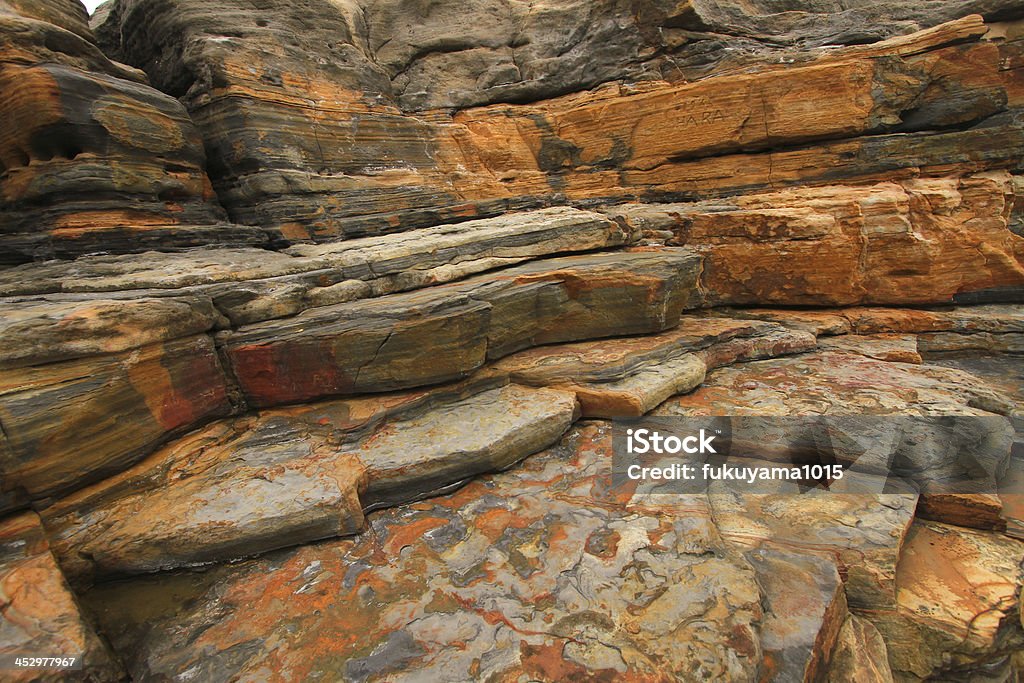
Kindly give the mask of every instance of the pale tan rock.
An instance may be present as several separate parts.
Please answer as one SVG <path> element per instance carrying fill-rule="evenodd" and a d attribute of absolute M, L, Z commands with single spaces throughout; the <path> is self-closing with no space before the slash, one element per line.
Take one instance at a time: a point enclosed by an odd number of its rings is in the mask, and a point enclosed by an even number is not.
<path fill-rule="evenodd" d="M 823 351 L 834 351 L 854 353 L 883 361 L 920 364 L 922 359 L 918 349 L 918 337 L 912 335 L 878 334 L 869 336 L 857 335 L 848 335 L 823 339 L 818 341 L 818 347 Z"/>
<path fill-rule="evenodd" d="M 706 263 L 702 282 L 708 291 L 708 302 L 718 305 L 792 305 L 847 306 L 861 304 L 918 304 L 950 302 L 972 291 L 1018 287 L 1024 284 L 1024 240 L 1009 229 L 1012 182 L 1008 172 L 989 172 L 966 177 L 886 182 L 867 187 L 834 187 L 784 190 L 692 204 L 660 205 L 625 205 L 612 212 L 640 229 L 673 230 L 675 237 L 668 243 L 688 246 L 705 255 Z M 925 312 L 908 318 L 941 321 L 944 315 Z"/>
<path fill-rule="evenodd" d="M 872 612 L 868 615 L 885 638 L 893 671 L 900 680 L 916 680 L 938 676 L 951 676 L 988 664 L 996 664 L 1024 645 L 1024 635 L 1019 616 L 1024 543 L 1004 536 L 930 522 L 918 522 L 911 527 L 897 571 L 897 610 Z"/>
<path fill-rule="evenodd" d="M 832 654 L 827 680 L 831 683 L 844 683 L 848 681 L 855 681 L 867 683 L 891 683 L 895 680 L 889 664 L 886 643 L 882 636 L 869 620 L 850 614 L 840 631 L 835 649 Z"/>

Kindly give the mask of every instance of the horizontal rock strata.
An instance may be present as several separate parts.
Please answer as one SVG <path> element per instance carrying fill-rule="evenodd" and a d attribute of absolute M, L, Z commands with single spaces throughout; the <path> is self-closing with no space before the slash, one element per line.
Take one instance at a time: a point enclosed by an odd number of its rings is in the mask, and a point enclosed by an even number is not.
<path fill-rule="evenodd" d="M 215 243 L 263 244 L 268 240 L 261 230 L 227 224 L 205 170 L 203 142 L 184 107 L 173 98 L 149 86 L 143 73 L 110 61 L 96 48 L 80 4 L 61 0 L 48 0 L 38 3 L 16 2 L 0 15 L 0 87 L 8 94 L 0 105 L 0 115 L 7 123 L 0 137 L 0 210 L 5 218 L 0 226 L 0 264 L 72 256 L 97 251 L 136 251 L 146 247 L 181 247 Z"/>
<path fill-rule="evenodd" d="M 834 186 L 747 195 L 734 199 L 675 205 L 626 205 L 615 212 L 647 233 L 668 233 L 667 244 L 688 246 L 707 256 L 702 282 L 713 305 L 796 305 L 847 306 L 861 304 L 901 305 L 946 302 L 970 292 L 1024 287 L 1024 241 L 1010 230 L 1013 186 L 1010 173 L 994 172 L 959 178 L 918 179 L 859 187 Z M 826 269 L 819 268 L 823 258 L 831 265 Z"/>
<path fill-rule="evenodd" d="M 617 85 L 527 105 L 502 105 L 408 115 L 401 106 L 409 100 L 394 91 L 387 64 L 374 60 L 374 9 L 360 14 L 355 6 L 315 2 L 262 17 L 228 1 L 216 16 L 198 6 L 178 12 L 151 0 L 122 0 L 101 29 L 114 53 L 141 67 L 163 89 L 183 97 L 211 152 L 210 173 L 220 198 L 235 221 L 274 228 L 290 239 L 317 239 L 394 231 L 554 201 L 589 201 L 672 195 L 729 194 L 795 183 L 827 183 L 837 177 L 869 177 L 885 171 L 977 162 L 1012 168 L 1022 148 L 1015 116 L 1017 71 L 1003 68 L 1019 42 L 1005 34 L 982 41 L 989 28 L 975 15 L 933 30 L 871 46 L 826 52 L 786 68 L 719 75 L 693 83 L 644 82 L 631 89 Z M 177 49 L 158 56 L 149 48 L 155 34 L 181 36 Z M 312 69 L 308 54 L 322 54 L 321 64 Z M 309 11 L 319 18 L 313 27 L 306 21 Z M 324 44 L 336 45 L 336 52 L 326 56 Z M 209 74 L 189 81 L 180 74 Z M 403 49 L 389 41 L 384 51 Z"/>
<path fill-rule="evenodd" d="M 0 655 L 83 654 L 84 672 L 17 672 L 15 680 L 695 680 L 822 681 L 1017 680 L 1024 671 L 1024 369 L 1024 9 L 1011 0 L 617 1 L 111 0 L 90 19 L 76 0 L 0 0 L 0 382 Z M 729 460 L 746 467 L 826 461 L 846 466 L 844 476 L 757 487 L 722 481 L 679 492 L 663 481 L 619 482 L 616 418 L 721 426 Z M 672 462 L 719 462 L 698 453 Z"/>
<path fill-rule="evenodd" d="M 257 324 L 221 335 L 219 341 L 243 392 L 252 404 L 262 406 L 301 401 L 327 395 L 403 389 L 462 378 L 490 360 L 527 347 L 549 343 L 664 330 L 677 325 L 681 310 L 701 304 L 696 282 L 701 260 L 686 250 L 671 250 L 572 257 L 540 261 L 458 283 L 409 293 L 315 309 L 285 321 Z"/>
<path fill-rule="evenodd" d="M 60 502 L 43 513 L 66 571 L 74 578 L 144 572 L 247 555 L 327 537 L 355 534 L 363 529 L 363 508 L 406 502 L 482 472 L 502 469 L 556 441 L 575 419 L 576 405 L 572 394 L 510 386 L 488 389 L 483 385 L 387 399 L 355 399 L 303 408 L 264 412 L 255 417 L 216 423 L 158 452 L 135 467 Z"/>

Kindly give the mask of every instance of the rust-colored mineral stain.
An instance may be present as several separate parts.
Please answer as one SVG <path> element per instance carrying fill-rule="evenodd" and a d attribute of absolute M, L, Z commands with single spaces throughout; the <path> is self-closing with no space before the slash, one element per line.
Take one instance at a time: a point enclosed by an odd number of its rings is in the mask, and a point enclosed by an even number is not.
<path fill-rule="evenodd" d="M 395 556 L 406 546 L 418 546 L 424 534 L 432 530 L 450 524 L 448 519 L 436 517 L 423 517 L 409 522 L 398 528 L 393 528 L 383 547 L 384 551 L 390 556 Z"/>

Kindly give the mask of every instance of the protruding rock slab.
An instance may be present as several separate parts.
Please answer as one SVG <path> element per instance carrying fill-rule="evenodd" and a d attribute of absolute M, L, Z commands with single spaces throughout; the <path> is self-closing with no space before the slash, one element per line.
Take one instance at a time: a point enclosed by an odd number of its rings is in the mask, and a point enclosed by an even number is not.
<path fill-rule="evenodd" d="M 363 529 L 363 508 L 405 503 L 483 473 L 502 469 L 555 442 L 578 416 L 574 395 L 563 392 L 510 385 L 495 388 L 472 384 L 378 398 L 358 399 L 263 412 L 256 416 L 218 422 L 175 442 L 129 470 L 63 500 L 43 512 L 56 552 L 72 579 L 85 582 L 94 577 L 137 573 L 232 559 L 320 539 L 353 534 Z"/>
<path fill-rule="evenodd" d="M 937 366 L 887 362 L 859 355 L 829 351 L 755 362 L 719 370 L 709 374 L 704 386 L 690 394 L 671 399 L 655 414 L 674 415 L 847 415 L 868 414 L 941 415 L 954 414 L 965 415 L 1010 414 L 1015 403 L 1005 393 L 991 388 L 982 380 L 964 371 Z"/>
<path fill-rule="evenodd" d="M 534 258 L 624 246 L 635 243 L 639 235 L 600 214 L 558 207 L 412 231 L 404 234 L 350 240 L 322 245 L 298 245 L 280 252 L 249 248 L 196 249 L 179 253 L 148 252 L 140 255 L 88 256 L 69 263 L 55 262 L 27 265 L 0 272 L 0 294 L 8 297 L 66 293 L 66 299 L 80 301 L 72 294 L 113 296 L 119 298 L 190 295 L 210 298 L 232 326 L 291 316 L 305 309 L 445 283 L 485 271 L 509 266 Z"/>
<path fill-rule="evenodd" d="M 108 299 L 99 297 L 77 299 L 43 298 L 24 301 L 3 301 L 0 305 L 4 317 L 0 321 L 0 369 L 46 364 L 90 356 L 116 353 L 206 332 L 212 329 L 219 318 L 210 299 L 199 296 L 179 296 L 166 298 Z"/>
<path fill-rule="evenodd" d="M 211 337 L 200 335 L 151 345 L 130 351 L 46 365 L 0 370 L 0 418 L 6 437 L 8 452 L 0 465 L 0 485 L 7 490 L 23 490 L 36 500 L 68 491 L 122 469 L 142 457 L 173 434 L 211 418 L 227 414 L 231 409 L 226 382 Z"/>
<path fill-rule="evenodd" d="M 749 564 L 717 538 L 705 504 L 648 507 L 609 495 L 611 438 L 607 426 L 586 423 L 573 430 L 560 445 L 506 473 L 474 481 L 456 493 L 371 515 L 371 532 L 356 539 L 327 542 L 216 570 L 161 614 L 145 596 L 168 590 L 163 578 L 145 578 L 101 588 L 90 597 L 118 651 L 125 653 L 132 676 L 176 676 L 188 670 L 205 679 L 258 676 L 267 671 L 288 671 L 290 676 L 379 680 L 415 676 L 427 679 L 466 680 L 527 678 L 541 680 L 592 678 L 651 680 L 664 678 L 748 680 L 757 676 L 761 655 L 758 632 L 763 617 L 758 582 Z M 148 605 L 141 619 L 138 604 Z"/>
<path fill-rule="evenodd" d="M 932 522 L 918 522 L 911 526 L 897 570 L 897 609 L 889 611 L 874 611 L 866 613 L 885 638 L 893 671 L 900 679 L 917 680 L 933 677 L 951 677 L 983 667 L 990 669 L 997 667 L 1024 646 L 1024 631 L 1020 616 L 1021 587 L 1024 582 L 1024 543 L 998 534 L 980 532 Z"/>
<path fill-rule="evenodd" d="M 79 676 L 98 681 L 120 681 L 123 673 L 119 664 L 82 614 L 77 603 L 48 547 L 39 519 L 34 513 L 27 512 L 0 520 L 0 655 L 7 663 L 11 657 L 77 657 L 81 663 L 80 671 L 75 672 L 52 669 L 4 669 L 3 679 L 12 683 L 67 680 L 69 676 Z"/>
<path fill-rule="evenodd" d="M 538 261 L 463 282 L 369 301 L 360 301 L 314 309 L 290 319 L 249 326 L 224 334 L 220 341 L 247 398 L 257 406 L 297 402 L 330 395 L 388 391 L 444 382 L 467 376 L 486 361 L 535 345 L 665 330 L 676 325 L 682 310 L 700 305 L 700 294 L 696 285 L 701 260 L 688 251 L 671 249 L 576 256 Z"/>
<path fill-rule="evenodd" d="M 368 482 L 363 499 L 364 506 L 376 507 L 406 502 L 480 473 L 505 469 L 525 457 L 555 443 L 576 419 L 578 409 L 574 394 L 548 389 L 530 389 L 513 384 L 441 406 L 421 415 L 391 423 L 360 444 L 354 455 L 365 465 Z"/>
<path fill-rule="evenodd" d="M 905 537 L 913 519 L 918 496 L 911 487 L 905 485 L 902 493 L 861 493 L 844 489 L 845 481 L 839 481 L 830 490 L 801 492 L 795 489 L 777 494 L 734 494 L 717 493 L 713 485 L 710 497 L 717 526 L 724 537 L 743 546 L 767 548 L 774 547 L 829 557 L 843 575 L 846 598 L 852 609 L 894 605 L 897 591 L 897 564 Z M 878 490 L 884 487 L 877 485 L 871 489 Z M 863 479 L 869 475 L 856 475 Z"/>
<path fill-rule="evenodd" d="M 815 338 L 807 333 L 788 330 L 774 324 L 691 315 L 681 316 L 677 329 L 655 335 L 540 347 L 515 354 L 494 364 L 489 371 L 508 376 L 512 381 L 537 386 L 553 386 L 575 391 L 586 417 L 636 417 L 645 414 L 673 395 L 690 392 L 703 381 L 706 370 L 737 362 L 811 350 L 815 348 Z"/>
<path fill-rule="evenodd" d="M 818 341 L 818 347 L 824 351 L 834 351 L 858 354 L 871 358 L 884 361 L 917 364 L 921 363 L 922 359 L 918 349 L 918 338 L 912 335 L 880 334 L 871 336 L 857 335 L 847 335 L 827 338 Z"/>

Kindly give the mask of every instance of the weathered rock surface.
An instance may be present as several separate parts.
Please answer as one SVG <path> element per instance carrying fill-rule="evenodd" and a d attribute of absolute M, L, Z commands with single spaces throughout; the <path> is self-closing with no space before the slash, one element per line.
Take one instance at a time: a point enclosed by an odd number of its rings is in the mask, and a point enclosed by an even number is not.
<path fill-rule="evenodd" d="M 770 361 L 755 361 L 742 366 L 726 368 L 709 375 L 704 385 L 694 393 L 670 399 L 654 414 L 675 415 L 946 415 L 966 415 L 1009 414 L 1015 405 L 1006 395 L 990 388 L 967 372 L 934 366 L 886 362 L 855 354 L 821 352 Z"/>
<path fill-rule="evenodd" d="M 854 672 L 868 680 L 892 680 L 885 645 L 899 665 L 903 644 L 889 639 L 892 618 L 932 624 L 914 605 L 935 603 L 947 582 L 954 591 L 982 590 L 924 633 L 955 633 L 985 606 L 998 606 L 967 648 L 941 637 L 919 643 L 920 656 L 941 659 L 969 651 L 976 661 L 1002 658 L 1024 632 L 1014 618 L 1020 583 L 1020 542 L 929 523 L 910 524 L 914 495 L 891 507 L 869 495 L 725 499 L 720 494 L 665 497 L 610 489 L 611 437 L 607 423 L 582 423 L 558 445 L 510 471 L 474 481 L 456 493 L 369 515 L 372 532 L 351 540 L 329 541 L 199 573 L 137 579 L 96 587 L 87 598 L 134 676 L 144 679 L 192 671 L 212 679 L 265 675 L 381 680 L 442 676 L 448 679 L 604 677 L 619 680 L 726 678 L 733 680 L 808 680 Z M 921 534 L 939 529 L 971 544 L 971 553 L 954 544 L 935 550 Z M 846 594 L 885 596 L 855 618 L 848 613 Z M 741 506 L 758 504 L 757 516 L 743 516 Z M 170 591 L 176 597 L 170 602 L 152 599 Z M 932 555 L 949 552 L 952 565 Z"/>
<path fill-rule="evenodd" d="M 6 434 L 0 452 L 0 509 L 7 509 L 86 485 L 137 461 L 172 436 L 244 406 L 235 381 L 261 405 L 335 394 L 419 386 L 466 376 L 486 359 L 537 343 L 659 330 L 674 325 L 682 308 L 699 305 L 695 283 L 699 260 L 683 250 L 595 255 L 529 264 L 443 289 L 426 286 L 537 257 L 630 244 L 634 236 L 600 215 L 569 209 L 549 209 L 525 215 L 429 229 L 401 238 L 371 238 L 346 245 L 303 246 L 294 254 L 235 249 L 85 258 L 73 264 L 30 265 L 7 270 L 0 350 L 0 417 Z M 244 359 L 227 375 L 210 333 L 240 320 L 279 318 L 309 308 L 307 314 L 275 323 L 269 329 L 300 329 L 299 340 L 280 352 L 287 362 L 265 368 L 253 365 L 259 346 L 238 349 L 230 340 L 256 336 L 252 326 L 226 336 L 226 359 Z M 295 353 L 310 318 L 334 324 L 308 329 L 322 337 L 347 324 L 348 333 L 338 340 L 340 370 L 327 364 L 330 354 L 313 346 L 304 356 Z M 358 299 L 418 288 L 427 288 L 376 300 L 323 306 L 336 300 Z M 291 376 L 291 390 L 259 376 L 262 371 Z M 343 379 L 345 368 L 353 369 L 354 381 L 327 384 L 327 373 Z M 442 364 L 436 352 L 447 337 L 450 355 Z M 271 393 L 263 397 L 248 390 L 262 381 Z M 363 338 L 363 357 L 356 355 L 357 345 L 344 345 Z M 295 371 L 294 363 L 306 363 L 309 375 Z M 469 343 L 473 327 L 479 331 L 476 348 Z M 67 281 L 69 267 L 80 277 Z"/>
<path fill-rule="evenodd" d="M 157 296 L 196 295 L 210 299 L 232 326 L 290 316 L 308 308 L 426 287 L 540 257 L 618 247 L 636 243 L 638 235 L 600 215 L 567 208 L 554 208 L 419 230 L 398 235 L 359 239 L 320 245 L 300 245 L 278 252 L 249 248 L 186 251 L 175 253 L 83 257 L 75 261 L 25 265 L 0 272 L 0 294 L 21 305 L 24 297 L 61 294 L 108 295 L 125 300 Z M 45 297 L 39 309 L 44 314 L 49 301 L 78 301 L 89 297 Z M 59 344 L 64 340 L 43 338 L 34 343 Z M 16 316 L 10 330 L 23 324 Z"/>
<path fill-rule="evenodd" d="M 484 472 L 500 470 L 555 442 L 576 419 L 576 403 L 572 394 L 513 386 L 494 388 L 473 385 L 385 399 L 354 399 L 307 407 L 263 412 L 255 416 L 214 423 L 163 449 L 132 468 L 59 502 L 42 513 L 63 567 L 75 579 L 144 572 L 235 558 L 320 539 L 355 534 L 363 529 L 363 509 L 406 502 Z"/>
<path fill-rule="evenodd" d="M 1013 178 L 1007 172 L 997 172 L 958 178 L 918 179 L 859 187 L 840 186 L 790 190 L 694 204 L 664 205 L 625 205 L 615 211 L 641 230 L 672 232 L 668 243 L 688 246 L 707 256 L 702 281 L 711 303 L 719 305 L 800 305 L 913 304 L 950 302 L 963 293 L 1024 287 L 1024 240 L 1009 229 Z M 823 258 L 830 267 L 820 268 Z"/>
<path fill-rule="evenodd" d="M 98 593 L 96 602 L 117 648 L 129 658 L 130 671 L 138 677 L 173 676 L 195 666 L 197 674 L 214 679 L 282 671 L 296 677 L 343 677 L 361 681 L 414 676 L 460 680 L 527 677 L 540 680 L 591 677 L 625 679 L 726 677 L 733 680 L 755 678 L 761 657 L 758 630 L 764 614 L 753 567 L 718 538 L 701 500 L 667 509 L 616 499 L 608 493 L 610 442 L 607 428 L 589 424 L 573 432 L 562 445 L 505 474 L 473 482 L 459 492 L 408 507 L 375 513 L 370 521 L 373 532 L 356 539 L 305 547 L 262 560 L 227 568 L 190 595 L 190 609 L 154 614 L 136 622 L 124 608 L 158 586 L 145 579 Z M 267 637 L 280 644 L 271 651 L 259 645 Z"/>
<path fill-rule="evenodd" d="M 70 675 L 98 681 L 113 681 L 122 679 L 121 667 L 80 610 L 77 602 L 48 547 L 45 535 L 36 514 L 27 512 L 4 519 L 0 526 L 0 655 L 6 662 L 9 657 L 77 657 L 81 664 L 78 673 Z M 40 669 L 4 670 L 4 680 L 15 682 L 68 680 L 69 672 Z"/>
<path fill-rule="evenodd" d="M 675 330 L 656 335 L 541 347 L 516 354 L 493 365 L 490 370 L 521 384 L 564 388 L 575 392 L 586 417 L 637 417 L 647 413 L 674 395 L 687 393 L 702 384 L 707 370 L 739 362 L 806 351 L 816 348 L 814 336 L 801 332 L 788 332 L 777 325 L 684 314 Z"/>
<path fill-rule="evenodd" d="M 895 680 L 888 660 L 888 652 L 884 639 L 873 624 L 864 618 L 851 615 L 841 628 L 830 666 L 827 679 L 831 683 L 838 683 L 854 680 L 869 683 L 891 683 Z"/>
<path fill-rule="evenodd" d="M 243 392 L 251 404 L 261 406 L 298 402 L 324 396 L 402 389 L 460 379 L 482 366 L 485 362 L 528 347 L 544 344 L 665 330 L 677 325 L 682 309 L 698 307 L 701 297 L 696 285 L 701 260 L 687 250 L 670 250 L 600 254 L 539 261 L 461 282 L 375 300 L 365 300 L 314 309 L 289 319 L 256 324 L 223 334 L 219 341 Z"/>
<path fill-rule="evenodd" d="M 8 123 L 0 134 L 0 211 L 5 219 L 0 226 L 0 264 L 101 251 L 137 251 L 147 248 L 170 248 L 212 243 L 263 244 L 268 238 L 258 229 L 228 225 L 205 172 L 203 141 L 184 108 L 175 99 L 148 86 L 142 73 L 110 61 L 96 48 L 80 3 L 60 0 L 32 3 L 20 1 L 4 4 L 0 16 L 0 87 L 7 95 L 0 104 L 0 116 Z"/>
<path fill-rule="evenodd" d="M 847 602 L 853 608 L 864 609 L 895 604 L 897 587 L 896 568 L 904 538 L 913 519 L 918 497 L 912 486 L 903 485 L 901 493 L 862 494 L 844 490 L 842 483 L 827 491 L 812 491 L 800 494 L 795 491 L 772 494 L 739 494 L 719 493 L 712 485 L 710 499 L 716 525 L 723 536 L 744 547 L 797 549 L 809 554 L 829 555 L 843 576 Z"/>
<path fill-rule="evenodd" d="M 920 680 L 1016 680 L 1024 669 L 1024 542 L 1024 377 L 1024 169 L 1024 9 L 1010 0 L 630 1 L 112 0 L 91 21 L 76 0 L 0 0 L 0 209 L 0 656 L 23 648 L 85 651 L 88 679 L 117 680 L 122 662 L 135 680 Z M 728 427 L 729 454 L 752 464 L 791 463 L 812 456 L 849 466 L 843 479 L 783 481 L 770 494 L 723 481 L 689 492 L 613 481 L 612 424 L 578 418 L 643 418 L 688 418 Z M 760 416 L 807 416 L 765 424 Z"/>
<path fill-rule="evenodd" d="M 1011 656 L 1024 646 L 1024 633 L 1021 629 L 1020 605 L 1024 552 L 1024 543 L 1003 537 L 930 522 L 918 522 L 911 527 L 897 572 L 897 606 L 895 610 L 874 612 L 868 614 L 885 638 L 893 671 L 902 680 L 919 680 L 931 677 L 952 677 L 986 668 L 994 673 L 1000 668 L 1012 670 Z"/>
<path fill-rule="evenodd" d="M 310 0 L 263 15 L 227 0 L 216 11 L 192 4 L 179 8 L 148 0 L 120 0 L 101 30 L 113 53 L 143 68 L 163 90 L 183 97 L 211 152 L 210 174 L 222 202 L 236 222 L 268 226 L 290 239 L 323 239 L 393 231 L 544 203 L 733 193 L 802 182 L 827 183 L 842 177 L 868 177 L 889 170 L 960 164 L 1013 168 L 1023 143 L 1013 113 L 1017 73 L 1003 56 L 1017 40 L 1005 32 L 992 41 L 980 39 L 989 31 L 979 15 L 872 47 L 821 52 L 788 67 L 725 74 L 681 85 L 661 81 L 575 93 L 537 103 L 406 114 L 403 106 L 444 106 L 444 97 L 474 104 L 458 73 L 478 73 L 480 92 L 489 92 L 487 73 L 527 98 L 531 58 L 508 65 L 492 64 L 472 46 L 481 33 L 510 40 L 528 53 L 555 51 L 544 67 L 570 79 L 580 52 L 556 52 L 566 37 L 534 38 L 554 17 L 578 17 L 576 3 L 523 7 L 495 3 L 505 10 L 478 23 L 462 8 L 408 9 L 422 21 L 403 22 L 392 3 L 340 4 Z M 567 39 L 581 48 L 600 39 L 605 59 L 619 59 L 616 48 L 631 30 L 610 40 L 603 37 L 614 16 L 641 15 L 601 4 L 586 8 L 593 22 Z M 173 43 L 154 50 L 157 35 L 177 37 Z M 573 91 L 609 78 L 589 75 Z M 405 80 L 423 77 L 432 84 L 426 90 Z M 437 98 L 429 93 L 443 83 L 447 94 Z M 438 77 L 440 62 L 455 70 Z M 439 21 L 450 25 L 442 32 L 430 27 Z M 636 76 L 636 69 L 627 65 L 622 75 Z M 519 24 L 522 32 L 510 34 L 506 27 Z"/>
<path fill-rule="evenodd" d="M 1003 356 L 1009 359 L 1015 354 L 1019 354 L 1024 335 L 1024 308 L 1018 305 L 993 305 L 937 307 L 929 309 L 856 307 L 832 310 L 732 309 L 716 309 L 713 314 L 731 318 L 773 321 L 793 328 L 807 330 L 824 337 L 818 341 L 822 346 L 875 356 L 882 360 L 901 360 L 905 362 L 918 362 L 922 353 L 933 363 L 938 357 L 965 358 L 978 354 Z M 1000 373 L 983 372 L 986 379 L 999 381 Z M 1019 393 L 1019 385 L 1008 387 L 1011 394 Z M 827 338 L 837 335 L 857 335 L 852 337 Z"/>

